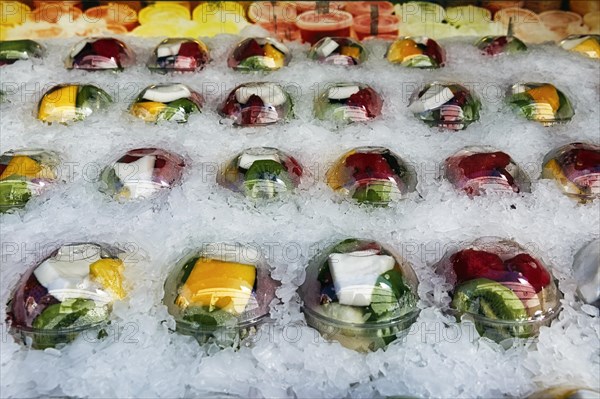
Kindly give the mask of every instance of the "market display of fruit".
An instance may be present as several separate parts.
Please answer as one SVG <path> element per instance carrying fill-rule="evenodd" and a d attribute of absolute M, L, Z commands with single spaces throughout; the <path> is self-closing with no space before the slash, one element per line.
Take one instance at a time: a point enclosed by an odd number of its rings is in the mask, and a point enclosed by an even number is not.
<path fill-rule="evenodd" d="M 20 149 L 22 150 L 8 151 L 0 156 L 0 214 L 12 210 L 22 208 L 34 197 L 38 196 L 46 191 L 60 179 L 60 159 L 57 153 L 39 149 Z"/>
<path fill-rule="evenodd" d="M 414 92 L 410 99 L 408 107 L 417 117 L 430 126 L 444 129 L 457 131 L 467 128 L 470 124 L 479 120 L 481 104 L 478 98 L 465 87 L 459 84 L 453 83 L 444 83 L 434 82 L 426 85 L 421 89 Z"/>
<path fill-rule="evenodd" d="M 275 291 L 278 286 L 271 277 L 269 266 L 256 247 L 239 244 L 212 243 L 206 244 L 184 256 L 171 270 L 165 282 L 163 303 L 175 320 L 177 331 L 183 334 L 195 336 L 202 343 L 210 339 L 222 346 L 231 346 L 238 337 L 243 338 L 253 333 L 259 325 L 268 318 L 270 304 L 275 298 Z"/>
<path fill-rule="evenodd" d="M 21 60 L 27 60 L 37 58 L 42 58 L 45 54 L 45 48 L 35 41 L 27 39 L 22 40 L 0 41 L 0 66 L 9 65 Z"/>
<path fill-rule="evenodd" d="M 201 112 L 203 101 L 201 95 L 182 84 L 159 84 L 147 87 L 138 96 L 130 107 L 130 113 L 135 116 L 147 122 L 153 122 L 166 121 L 182 123 L 186 122 L 191 114 Z"/>
<path fill-rule="evenodd" d="M 425 37 L 404 37 L 398 39 L 391 43 L 387 51 L 386 57 L 389 62 L 412 68 L 433 69 L 443 67 L 446 61 L 446 55 L 445 51 L 435 40 Z"/>
<path fill-rule="evenodd" d="M 317 119 L 343 124 L 357 122 L 363 122 L 368 121 L 381 115 L 383 101 L 379 94 L 369 86 L 365 84 L 353 82 L 344 82 L 342 83 L 334 83 L 328 84 L 315 100 L 314 107 L 314 114 Z"/>
<path fill-rule="evenodd" d="M 367 53 L 365 48 L 360 42 L 350 38 L 344 37 L 324 37 L 312 46 L 308 54 L 309 58 L 325 64 L 349 66 L 359 65 L 367 60 Z"/>
<path fill-rule="evenodd" d="M 113 101 L 110 95 L 103 90 L 93 85 L 62 84 L 53 87 L 44 93 L 38 105 L 37 118 L 42 121 L 49 123 L 61 123 L 65 124 L 82 120 L 96 112 L 106 109 Z"/>
<path fill-rule="evenodd" d="M 253 82 L 243 84 L 236 87 L 227 97 L 221 106 L 219 110 L 220 115 L 233 120 L 234 125 L 245 126 L 257 126 L 273 124 L 284 121 L 293 117 L 293 104 L 290 96 L 278 83 L 264 82 Z"/>
<path fill-rule="evenodd" d="M 444 166 L 444 175 L 456 188 L 465 192 L 470 196 L 476 196 L 491 193 L 518 193 L 530 191 L 530 181 L 525 173 L 508 154 L 490 147 L 479 147 L 471 146 L 463 149 L 446 159 Z"/>
<path fill-rule="evenodd" d="M 291 58 L 291 53 L 287 46 L 276 40 L 271 38 L 266 38 L 255 37 L 245 39 L 238 43 L 229 56 L 227 62 L 228 66 L 236 70 L 245 71 L 270 71 L 279 69 L 287 65 Z"/>
<path fill-rule="evenodd" d="M 600 59 L 600 35 L 571 35 L 566 38 L 560 42 L 560 45 L 563 49 L 575 52 L 580 53 L 590 58 L 596 59 Z"/>
<path fill-rule="evenodd" d="M 540 259 L 529 253 L 521 246 L 515 242 L 494 237 L 485 237 L 468 244 L 461 245 L 459 250 L 453 249 L 448 251 L 436 266 L 436 270 L 452 285 L 450 311 L 459 318 L 472 320 L 480 335 L 500 342 L 506 339 L 517 338 L 528 338 L 536 336 L 540 326 L 548 325 L 560 310 L 560 295 L 549 270 Z"/>
<path fill-rule="evenodd" d="M 544 157 L 542 169 L 542 178 L 555 180 L 558 185 L 564 194 L 577 198 L 583 201 L 600 198 L 600 146 L 595 144 L 587 143 L 572 143 L 557 148 L 550 152 Z"/>
<path fill-rule="evenodd" d="M 120 71 L 132 65 L 135 61 L 135 55 L 123 41 L 113 38 L 104 37 L 100 38 L 91 38 L 85 39 L 74 45 L 65 62 L 66 69 L 79 69 L 91 71 L 102 70 Z"/>
<path fill-rule="evenodd" d="M 277 149 L 268 147 L 253 147 L 245 150 L 235 156 L 219 174 L 217 180 L 219 184 L 234 191 L 241 193 L 250 198 L 257 199 L 271 199 L 293 191 L 299 185 L 303 172 L 303 168 L 294 158 Z"/>
<path fill-rule="evenodd" d="M 157 148 L 142 148 L 128 151 L 115 162 L 104 169 L 101 174 L 100 191 L 120 201 L 137 200 L 154 198 L 167 192 L 181 181 L 185 162 L 182 156 Z"/>
<path fill-rule="evenodd" d="M 525 43 L 516 37 L 507 35 L 503 35 L 499 36 L 486 36 L 480 39 L 475 45 L 481 50 L 484 55 L 494 56 L 502 54 L 512 54 L 527 51 L 527 47 Z"/>
<path fill-rule="evenodd" d="M 302 310 L 306 318 L 308 325 L 318 330 L 325 339 L 338 341 L 346 347 L 361 351 L 369 351 L 383 348 L 411 325 L 418 315 L 417 300 L 417 291 L 418 281 L 410 264 L 376 241 L 350 238 L 320 251 L 309 263 L 304 284 L 298 290 L 303 302 Z"/>
<path fill-rule="evenodd" d="M 8 315 L 12 328 L 27 344 L 39 349 L 43 349 L 70 342 L 84 331 L 101 327 L 109 318 L 113 302 L 126 298 L 125 282 L 123 277 L 124 263 L 119 257 L 118 251 L 105 245 L 93 243 L 73 243 L 63 245 L 22 276 L 10 301 Z M 94 339 L 99 334 L 95 332 Z"/>
<path fill-rule="evenodd" d="M 567 122 L 571 120 L 575 114 L 574 110 L 568 97 L 560 90 L 550 83 L 517 83 L 511 87 L 508 99 L 509 104 L 521 115 L 529 120 L 540 122 L 545 126 L 551 126 L 558 123 Z"/>
<path fill-rule="evenodd" d="M 209 61 L 209 51 L 206 45 L 202 42 L 198 40 L 190 38 L 168 38 L 159 43 L 153 52 L 153 54 L 147 64 L 149 69 L 155 72 L 165 73 L 170 72 L 195 72 L 203 69 Z"/>
<path fill-rule="evenodd" d="M 380 147 L 360 147 L 348 151 L 337 160 L 328 171 L 326 175 L 327 184 L 335 191 L 345 197 L 350 198 L 360 203 L 366 203 L 374 205 L 386 205 L 392 202 L 405 198 L 407 194 L 414 191 L 416 186 L 416 176 L 413 170 L 397 155 L 386 148 Z"/>
<path fill-rule="evenodd" d="M 576 281 L 579 295 L 585 303 L 592 304 L 600 309 L 600 239 L 595 239 L 584 246 L 579 250 L 575 256 L 573 264 L 573 274 Z"/>

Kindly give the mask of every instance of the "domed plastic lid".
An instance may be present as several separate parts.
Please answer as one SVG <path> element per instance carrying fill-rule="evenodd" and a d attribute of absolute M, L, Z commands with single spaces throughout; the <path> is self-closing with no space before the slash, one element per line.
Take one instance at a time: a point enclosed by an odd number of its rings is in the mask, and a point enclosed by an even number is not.
<path fill-rule="evenodd" d="M 483 54 L 486 55 L 494 56 L 502 54 L 510 54 L 527 51 L 527 47 L 526 44 L 516 37 L 504 35 L 505 36 L 486 36 L 481 39 L 475 44 L 478 49 L 482 50 Z"/>
<path fill-rule="evenodd" d="M 42 58 L 45 54 L 45 48 L 36 42 L 31 40 L 12 40 L 10 41 L 0 41 L 0 66 L 12 64 L 19 60 L 26 60 L 34 58 Z"/>
<path fill-rule="evenodd" d="M 600 58 L 600 35 L 572 35 L 561 41 L 560 45 L 563 49 L 580 53 L 590 58 L 596 59 Z"/>
<path fill-rule="evenodd" d="M 42 121 L 50 123 L 65 123 L 77 121 L 81 121 L 93 113 L 107 108 L 114 101 L 104 90 L 92 85 L 63 84 L 55 86 L 48 90 L 41 99 L 38 105 L 37 118 Z"/>
<path fill-rule="evenodd" d="M 162 41 L 154 50 L 153 54 L 148 63 L 148 68 L 156 72 L 162 72 L 164 73 L 173 71 L 180 72 L 193 72 L 201 70 L 209 61 L 209 51 L 206 45 L 201 41 L 189 38 L 169 38 Z"/>
<path fill-rule="evenodd" d="M 402 199 L 410 192 L 415 190 L 417 180 L 414 171 L 408 167 L 402 159 L 388 149 L 381 147 L 360 147 L 349 151 L 337 160 L 327 173 L 326 177 L 328 185 L 334 190 L 361 203 L 368 203 L 378 205 L 384 205 Z"/>
<path fill-rule="evenodd" d="M 231 92 L 222 105 L 219 112 L 222 116 L 232 119 L 236 125 L 245 126 L 254 126 L 267 125 L 283 121 L 293 116 L 292 109 L 292 100 L 290 96 L 279 84 L 268 82 L 254 82 L 240 85 Z"/>
<path fill-rule="evenodd" d="M 38 149 L 23 149 L 5 152 L 0 158 L 0 212 L 5 212 L 12 209 L 24 207 L 31 198 L 39 195 L 58 181 L 60 174 L 59 168 L 61 163 L 58 155 L 54 152 Z"/>
<path fill-rule="evenodd" d="M 600 239 L 596 239 L 583 247 L 575 256 L 573 266 L 573 273 L 578 286 L 578 291 L 580 296 L 584 302 L 588 303 L 600 308 Z"/>
<path fill-rule="evenodd" d="M 190 253 L 180 260 L 170 273 L 165 283 L 165 295 L 163 301 L 169 312 L 175 319 L 178 331 L 189 334 L 195 334 L 199 332 L 210 333 L 219 328 L 246 328 L 254 326 L 269 314 L 269 305 L 275 297 L 276 283 L 271 279 L 269 267 L 257 248 L 238 244 L 212 243 L 204 245 L 197 250 Z"/>
<path fill-rule="evenodd" d="M 547 154 L 543 161 L 542 177 L 555 180 L 565 194 L 571 196 L 579 198 L 583 200 L 589 199 L 600 198 L 600 146 L 588 143 L 571 143 L 556 149 Z"/>
<path fill-rule="evenodd" d="M 50 347 L 62 342 L 66 334 L 70 335 L 100 325 L 108 319 L 113 301 L 126 297 L 123 281 L 123 273 L 124 265 L 116 250 L 103 245 L 92 243 L 75 243 L 62 246 L 24 275 L 17 286 L 10 304 L 9 317 L 14 328 L 27 332 L 33 332 L 33 346 L 40 348 Z"/>
<path fill-rule="evenodd" d="M 218 176 L 218 183 L 232 190 L 243 193 L 248 197 L 256 199 L 261 199 L 278 197 L 285 193 L 289 193 L 297 187 L 303 174 L 303 170 L 299 163 L 292 157 L 277 149 L 268 147 L 257 147 L 245 150 L 236 156 Z"/>
<path fill-rule="evenodd" d="M 202 96 L 185 85 L 181 84 L 160 84 L 147 87 L 143 90 L 132 104 L 130 108 L 130 113 L 135 116 L 147 122 L 171 121 L 181 123 L 187 122 L 189 115 L 193 113 L 200 112 L 203 104 L 203 100 Z"/>
<path fill-rule="evenodd" d="M 392 63 L 396 63 L 406 67 L 428 69 L 439 68 L 444 66 L 446 61 L 446 55 L 445 51 L 436 41 L 426 37 L 404 37 L 394 41 L 389 47 L 386 56 L 388 61 Z"/>
<path fill-rule="evenodd" d="M 339 123 L 364 122 L 381 115 L 383 101 L 377 92 L 368 85 L 354 82 L 348 82 L 346 83 L 335 83 L 328 86 L 315 100 L 314 111 L 316 117 L 321 120 L 326 120 Z"/>
<path fill-rule="evenodd" d="M 72 49 L 65 63 L 67 69 L 100 70 L 107 70 L 120 71 L 134 64 L 135 60 L 134 54 L 123 41 L 113 38 L 87 38 L 75 45 Z"/>
<path fill-rule="evenodd" d="M 517 111 L 520 114 L 529 120 L 537 121 L 541 123 L 545 126 L 550 126 L 554 124 L 571 120 L 574 115 L 574 110 L 567 96 L 550 83 L 519 83 L 512 86 L 509 95 L 508 101 Z"/>
<path fill-rule="evenodd" d="M 359 42 L 353 39 L 345 37 L 324 37 L 312 46 L 308 54 L 309 58 L 326 64 L 350 66 L 361 64 L 367 60 L 367 52 L 363 45 Z"/>
<path fill-rule="evenodd" d="M 411 97 L 408 108 L 419 118 L 431 127 L 438 127 L 455 131 L 464 129 L 472 123 L 479 120 L 481 104 L 478 98 L 471 93 L 468 89 L 461 85 L 454 83 L 448 84 L 435 82 L 426 85 L 420 90 L 415 91 Z"/>
<path fill-rule="evenodd" d="M 183 157 L 179 155 L 155 148 L 143 148 L 129 151 L 110 166 L 104 169 L 101 175 L 101 191 L 121 201 L 153 198 L 165 193 L 180 182 L 185 164 Z"/>
<path fill-rule="evenodd" d="M 237 45 L 228 58 L 228 66 L 234 69 L 244 71 L 263 71 L 276 70 L 288 65 L 291 58 L 290 50 L 284 45 L 275 39 L 269 38 L 249 38 L 245 39 L 239 43 Z"/>
<path fill-rule="evenodd" d="M 489 147 L 466 147 L 445 160 L 444 171 L 445 176 L 457 189 L 465 191 L 471 197 L 493 192 L 515 193 L 524 192 L 530 192 L 530 182 L 527 176 L 508 154 Z"/>
<path fill-rule="evenodd" d="M 551 275 L 542 261 L 528 253 L 525 249 L 515 242 L 494 237 L 485 237 L 468 244 L 461 245 L 461 250 L 449 250 L 437 265 L 438 272 L 446 277 L 448 282 L 453 286 L 450 294 L 452 298 L 451 308 L 460 314 L 470 314 L 476 321 L 476 325 L 481 334 L 497 340 L 513 337 L 528 337 L 537 334 L 537 322 L 544 322 L 553 318 L 560 311 L 559 293 Z"/>

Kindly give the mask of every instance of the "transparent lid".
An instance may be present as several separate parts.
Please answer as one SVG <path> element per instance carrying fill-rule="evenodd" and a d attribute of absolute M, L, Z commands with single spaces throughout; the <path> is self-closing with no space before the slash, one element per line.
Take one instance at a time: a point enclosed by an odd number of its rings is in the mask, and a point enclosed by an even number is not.
<path fill-rule="evenodd" d="M 389 62 L 412 68 L 431 69 L 443 67 L 446 61 L 446 54 L 444 49 L 434 40 L 427 37 L 404 37 L 398 39 L 391 43 L 387 51 L 386 57 Z"/>
<path fill-rule="evenodd" d="M 512 86 L 509 93 L 508 100 L 509 104 L 520 114 L 529 120 L 537 121 L 541 123 L 545 126 L 550 126 L 557 123 L 570 121 L 575 113 L 570 101 L 564 93 L 551 84 L 547 83 L 517 83 Z"/>
<path fill-rule="evenodd" d="M 236 87 L 226 98 L 219 111 L 222 116 L 232 119 L 235 125 L 244 126 L 256 126 L 273 124 L 278 122 L 287 120 L 293 116 L 292 109 L 293 106 L 291 97 L 279 84 L 268 82 L 253 82 L 251 83 L 246 83 Z"/>
<path fill-rule="evenodd" d="M 510 54 L 527 51 L 527 47 L 525 43 L 519 39 L 513 36 L 485 36 L 476 43 L 476 46 L 486 55 L 494 56 L 502 54 Z"/>
<path fill-rule="evenodd" d="M 181 84 L 156 84 L 148 87 L 144 89 L 130 106 L 130 113 L 135 116 L 147 122 L 151 122 L 168 121 L 182 123 L 187 122 L 189 115 L 193 113 L 200 112 L 203 104 L 203 100 L 202 96 L 185 85 Z"/>
<path fill-rule="evenodd" d="M 384 325 L 390 326 L 417 312 L 417 291 L 418 281 L 411 265 L 377 242 L 363 239 L 347 239 L 321 251 L 311 260 L 306 271 L 306 279 L 298 291 L 304 303 L 304 312 L 312 316 L 317 316 L 322 323 L 338 326 L 350 326 L 360 328 L 380 327 Z"/>
<path fill-rule="evenodd" d="M 365 48 L 360 42 L 350 38 L 344 37 L 324 37 L 312 46 L 308 54 L 308 58 L 327 64 L 348 66 L 359 65 L 367 60 L 367 52 Z"/>
<path fill-rule="evenodd" d="M 42 121 L 50 123 L 65 123 L 80 121 L 84 119 L 93 113 L 107 108 L 113 101 L 110 95 L 103 90 L 93 85 L 65 84 L 52 87 L 42 97 L 38 105 L 37 118 Z"/>
<path fill-rule="evenodd" d="M 127 67 L 132 66 L 135 62 L 135 55 L 124 42 L 114 38 L 104 37 L 99 38 L 87 38 L 74 45 L 65 63 L 67 69 L 100 70 L 107 70 L 120 71 Z"/>
<path fill-rule="evenodd" d="M 0 66 L 12 64 L 19 60 L 26 60 L 34 58 L 42 58 L 45 54 L 45 48 L 38 43 L 32 40 L 11 40 L 7 41 L 0 41 Z"/>
<path fill-rule="evenodd" d="M 346 82 L 329 84 L 319 95 L 315 100 L 314 111 L 315 115 L 318 119 L 341 123 L 364 122 L 381 115 L 383 101 L 379 94 L 368 85 L 354 82 Z"/>
<path fill-rule="evenodd" d="M 159 43 L 155 49 L 148 63 L 148 68 L 156 72 L 194 72 L 203 69 L 205 65 L 209 62 L 209 51 L 206 45 L 202 42 L 198 40 L 190 38 L 168 38 Z"/>
<path fill-rule="evenodd" d="M 462 314 L 467 313 L 485 321 L 496 322 L 516 322 L 541 321 L 553 317 L 560 309 L 560 296 L 551 273 L 540 259 L 532 255 L 516 242 L 495 237 L 484 237 L 467 244 L 461 244 L 458 251 L 456 247 L 447 251 L 437 265 L 437 270 L 452 286 L 450 294 L 452 299 L 451 308 Z M 525 329 L 517 335 L 528 335 Z"/>
<path fill-rule="evenodd" d="M 165 282 L 165 295 L 163 301 L 169 312 L 175 319 L 178 330 L 185 332 L 203 331 L 209 332 L 220 327 L 231 328 L 242 328 L 257 324 L 269 313 L 269 306 L 275 297 L 276 283 L 271 277 L 269 268 L 258 248 L 241 244 L 212 243 L 204 245 L 183 257 L 170 272 Z"/>
<path fill-rule="evenodd" d="M 180 182 L 185 164 L 184 159 L 180 155 L 156 148 L 132 149 L 122 156 L 114 163 L 103 170 L 101 174 L 101 181 L 100 190 L 118 200 L 123 201 L 153 198 L 165 193 Z"/>
<path fill-rule="evenodd" d="M 233 158 L 226 167 L 220 171 L 217 181 L 223 186 L 254 199 L 268 199 L 281 196 L 294 190 L 300 182 L 303 172 L 301 165 L 292 157 L 277 149 L 268 147 L 248 148 Z"/>
<path fill-rule="evenodd" d="M 404 198 L 409 193 L 415 190 L 417 180 L 413 169 L 409 168 L 399 156 L 384 147 L 361 147 L 350 150 L 340 157 L 327 172 L 326 176 L 327 184 L 337 192 L 360 203 L 367 203 L 377 205 L 384 205 Z"/>
<path fill-rule="evenodd" d="M 571 143 L 555 149 L 548 153 L 543 160 L 542 178 L 551 179 L 555 180 L 564 194 L 582 199 L 582 200 L 600 198 L 600 146 L 589 143 Z"/>
<path fill-rule="evenodd" d="M 571 35 L 566 38 L 560 42 L 560 45 L 563 49 L 580 53 L 590 58 L 596 59 L 600 58 L 600 35 Z"/>
<path fill-rule="evenodd" d="M 579 250 L 575 256 L 573 264 L 573 273 L 577 284 L 580 297 L 588 304 L 592 304 L 600 308 L 600 239 L 595 239 Z"/>
<path fill-rule="evenodd" d="M 430 126 L 451 130 L 463 130 L 472 123 L 479 120 L 481 104 L 478 98 L 474 95 L 465 87 L 459 84 L 453 83 L 444 83 L 434 82 L 425 85 L 422 89 L 415 91 L 411 96 L 408 108 L 420 119 Z"/>
<path fill-rule="evenodd" d="M 493 192 L 509 193 L 530 192 L 531 184 L 527 175 L 514 161 L 508 154 L 490 147 L 481 147 L 471 146 L 463 149 L 446 159 L 444 166 L 444 175 L 457 189 L 465 191 L 471 197 Z"/>
<path fill-rule="evenodd" d="M 274 39 L 270 38 L 253 37 L 245 39 L 238 43 L 228 58 L 228 66 L 236 70 L 245 71 L 265 71 L 276 70 L 288 65 L 291 58 L 291 52 L 285 45 Z"/>
<path fill-rule="evenodd" d="M 123 278 L 124 263 L 118 256 L 117 250 L 104 245 L 93 243 L 74 243 L 61 246 L 45 259 L 23 275 L 16 288 L 10 304 L 9 316 L 13 327 L 27 331 L 54 332 L 58 334 L 67 330 L 81 331 L 106 321 L 110 314 L 112 302 L 126 297 Z M 52 337 L 44 334 L 43 339 L 51 342 L 37 342 L 37 346 L 53 346 Z"/>
<path fill-rule="evenodd" d="M 60 169 L 61 162 L 57 153 L 39 149 L 23 149 L 5 152 L 0 158 L 0 213 L 5 212 L 12 209 L 24 207 L 31 198 L 39 195 L 48 189 L 60 179 Z"/>

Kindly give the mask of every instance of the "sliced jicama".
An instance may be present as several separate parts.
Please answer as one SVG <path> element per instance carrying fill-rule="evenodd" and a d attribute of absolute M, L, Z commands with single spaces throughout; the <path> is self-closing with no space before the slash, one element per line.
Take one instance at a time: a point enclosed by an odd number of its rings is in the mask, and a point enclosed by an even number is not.
<path fill-rule="evenodd" d="M 440 85 L 434 85 L 418 99 L 408 106 L 410 110 L 415 113 L 419 113 L 438 108 L 452 99 L 454 95 L 451 90 L 447 87 Z"/>
<path fill-rule="evenodd" d="M 280 159 L 277 154 L 273 154 L 255 155 L 244 153 L 239 158 L 238 166 L 243 169 L 249 169 L 254 162 L 260 160 L 271 160 L 280 163 Z"/>
<path fill-rule="evenodd" d="M 335 41 L 330 38 L 325 38 L 323 42 L 316 51 L 317 53 L 323 57 L 327 57 L 328 56 L 339 47 L 339 44 Z"/>
<path fill-rule="evenodd" d="M 352 95 L 360 91 L 360 87 L 355 85 L 349 86 L 338 86 L 328 89 L 328 99 L 339 100 L 348 98 Z"/>
<path fill-rule="evenodd" d="M 156 55 L 158 57 L 164 57 L 176 55 L 178 54 L 182 43 L 180 42 L 178 43 L 174 43 L 170 45 L 166 45 L 160 46 L 157 48 Z"/>
<path fill-rule="evenodd" d="M 249 98 L 253 95 L 259 96 L 265 104 L 270 104 L 276 106 L 286 103 L 287 97 L 279 85 L 272 83 L 259 83 L 251 85 L 246 85 L 237 89 L 235 95 L 237 101 L 242 104 L 246 104 Z"/>
<path fill-rule="evenodd" d="M 143 97 L 144 99 L 157 102 L 166 103 L 182 98 L 187 98 L 191 96 L 191 92 L 185 85 L 181 84 L 174 84 L 170 85 L 159 85 L 152 88 L 146 90 Z"/>

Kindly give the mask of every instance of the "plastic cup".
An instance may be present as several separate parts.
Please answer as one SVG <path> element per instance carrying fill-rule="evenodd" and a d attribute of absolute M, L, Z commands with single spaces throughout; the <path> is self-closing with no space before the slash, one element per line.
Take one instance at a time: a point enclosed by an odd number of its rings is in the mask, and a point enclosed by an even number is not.
<path fill-rule="evenodd" d="M 585 14 L 585 15 L 583 19 L 584 20 L 584 24 L 587 26 L 590 31 L 590 33 L 596 33 L 596 34 L 600 33 L 600 11 L 596 11 Z"/>
<path fill-rule="evenodd" d="M 300 14 L 308 11 L 312 11 L 316 9 L 316 1 L 296 1 L 296 6 L 297 14 L 300 15 Z M 345 7 L 347 2 L 331 1 L 329 4 L 329 10 L 343 10 Z"/>
<path fill-rule="evenodd" d="M 482 7 L 489 9 L 493 14 L 503 9 L 508 8 L 521 7 L 525 4 L 523 0 L 483 0 L 482 3 Z"/>
<path fill-rule="evenodd" d="M 366 14 L 370 14 L 371 10 L 371 6 L 375 5 L 378 9 L 380 15 L 391 15 L 394 10 L 393 4 L 387 1 L 355 1 L 347 3 L 344 10 L 351 13 L 355 17 L 359 15 Z"/>
<path fill-rule="evenodd" d="M 363 40 L 366 36 L 377 36 L 381 35 L 390 36 L 398 36 L 399 22 L 399 18 L 393 15 L 380 15 L 378 19 L 377 28 L 377 32 L 371 32 L 371 24 L 372 20 L 370 14 L 363 14 L 354 18 L 354 23 L 353 28 L 356 35 L 359 40 Z"/>
<path fill-rule="evenodd" d="M 568 36 L 570 30 L 582 25 L 583 20 L 580 15 L 572 12 L 564 11 L 547 11 L 538 15 L 542 23 L 549 29 L 557 34 L 561 38 Z"/>
<path fill-rule="evenodd" d="M 259 22 L 258 25 L 271 33 L 273 37 L 275 37 L 282 41 L 296 41 L 301 39 L 300 31 L 294 22 L 277 21 L 277 23 L 270 22 L 268 23 Z"/>
<path fill-rule="evenodd" d="M 324 14 L 320 14 L 315 11 L 308 11 L 298 16 L 296 24 L 300 31 L 301 37 L 303 42 L 307 42 L 314 44 L 321 39 L 325 37 L 349 37 L 351 28 L 353 21 L 353 17 L 350 13 L 342 11 L 333 11 Z"/>

